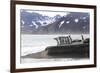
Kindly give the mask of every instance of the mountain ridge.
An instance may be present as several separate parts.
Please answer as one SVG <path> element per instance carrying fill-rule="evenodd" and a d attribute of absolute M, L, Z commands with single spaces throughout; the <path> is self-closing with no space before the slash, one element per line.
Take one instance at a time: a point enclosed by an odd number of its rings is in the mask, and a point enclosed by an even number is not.
<path fill-rule="evenodd" d="M 84 33 L 89 33 L 89 22 L 90 18 L 89 20 L 89 15 L 88 13 L 76 12 L 70 12 L 70 13 L 63 16 L 58 15 L 60 14 L 53 16 L 55 17 L 51 17 L 40 14 L 35 12 L 29 13 L 26 11 L 22 11 L 21 14 L 21 23 L 20 21 L 21 25 L 21 33 L 24 34 L 69 34 L 73 33 L 71 34 Z"/>

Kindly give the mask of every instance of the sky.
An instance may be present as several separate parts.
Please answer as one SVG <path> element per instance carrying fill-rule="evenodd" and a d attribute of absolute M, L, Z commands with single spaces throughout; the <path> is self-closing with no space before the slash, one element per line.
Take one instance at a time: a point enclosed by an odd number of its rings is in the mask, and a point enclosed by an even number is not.
<path fill-rule="evenodd" d="M 63 12 L 51 11 L 38 11 L 28 10 L 26 11 L 30 13 L 35 12 L 41 14 L 45 16 L 53 17 L 57 15 L 63 16 L 69 14 L 69 12 Z"/>

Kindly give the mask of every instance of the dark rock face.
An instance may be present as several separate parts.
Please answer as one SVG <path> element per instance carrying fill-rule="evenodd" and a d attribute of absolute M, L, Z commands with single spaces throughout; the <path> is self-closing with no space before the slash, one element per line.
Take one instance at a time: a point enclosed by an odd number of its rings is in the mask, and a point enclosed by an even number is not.
<path fill-rule="evenodd" d="M 21 25 L 21 33 L 26 34 L 66 34 L 70 33 L 74 34 L 83 33 L 89 33 L 89 14 L 87 13 L 73 12 L 69 12 L 69 14 L 67 14 L 64 16 L 56 15 L 53 17 L 45 16 L 41 14 L 35 12 L 29 13 L 28 14 L 27 10 L 22 10 L 21 13 L 21 23 L 20 21 Z"/>
<path fill-rule="evenodd" d="M 55 46 L 47 47 L 46 50 L 47 51 L 49 52 L 47 54 L 51 56 L 58 57 L 62 56 L 63 57 L 77 58 L 80 57 L 78 58 L 83 58 L 84 57 L 89 58 L 89 44 L 76 44 L 78 45 L 74 45 L 60 46 Z"/>
<path fill-rule="evenodd" d="M 61 36 L 63 37 L 53 38 L 56 39 L 57 43 L 58 42 L 57 46 L 50 46 L 46 48 L 46 52 L 47 51 L 49 52 L 47 54 L 51 56 L 53 56 L 57 57 L 55 56 L 60 57 L 58 56 L 62 57 L 60 56 L 65 57 L 65 56 L 73 58 L 80 57 L 87 57 L 88 59 L 89 55 L 89 38 L 84 39 L 83 35 L 80 36 L 82 36 L 82 40 L 71 40 L 73 39 L 69 36 L 71 35 L 65 37 Z"/>

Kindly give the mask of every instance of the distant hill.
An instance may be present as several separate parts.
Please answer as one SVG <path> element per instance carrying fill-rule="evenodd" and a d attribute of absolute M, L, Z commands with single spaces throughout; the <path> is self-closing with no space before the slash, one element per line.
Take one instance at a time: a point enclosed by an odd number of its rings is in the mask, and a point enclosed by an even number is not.
<path fill-rule="evenodd" d="M 72 34 L 85 33 L 89 33 L 89 23 L 90 25 L 89 20 L 90 20 L 89 18 L 89 14 L 87 13 L 74 12 L 70 12 L 70 13 L 63 16 L 58 15 L 60 14 L 54 16 L 54 17 L 45 16 L 41 14 L 34 12 L 30 13 L 24 10 L 22 11 L 21 12 L 21 23 L 20 21 L 21 25 L 21 33 L 24 34 L 68 34 L 68 33 Z"/>

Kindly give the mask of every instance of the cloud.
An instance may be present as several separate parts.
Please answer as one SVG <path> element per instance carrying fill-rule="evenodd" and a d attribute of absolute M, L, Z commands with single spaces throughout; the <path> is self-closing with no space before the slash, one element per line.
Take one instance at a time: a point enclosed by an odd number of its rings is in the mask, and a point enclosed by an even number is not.
<path fill-rule="evenodd" d="M 36 11 L 32 10 L 25 10 L 30 13 L 31 13 L 35 12 L 41 14 L 45 16 L 53 17 L 57 15 L 63 16 L 69 14 L 69 12 L 65 12 L 59 11 L 60 12 L 54 11 L 38 11 L 34 10 Z"/>

